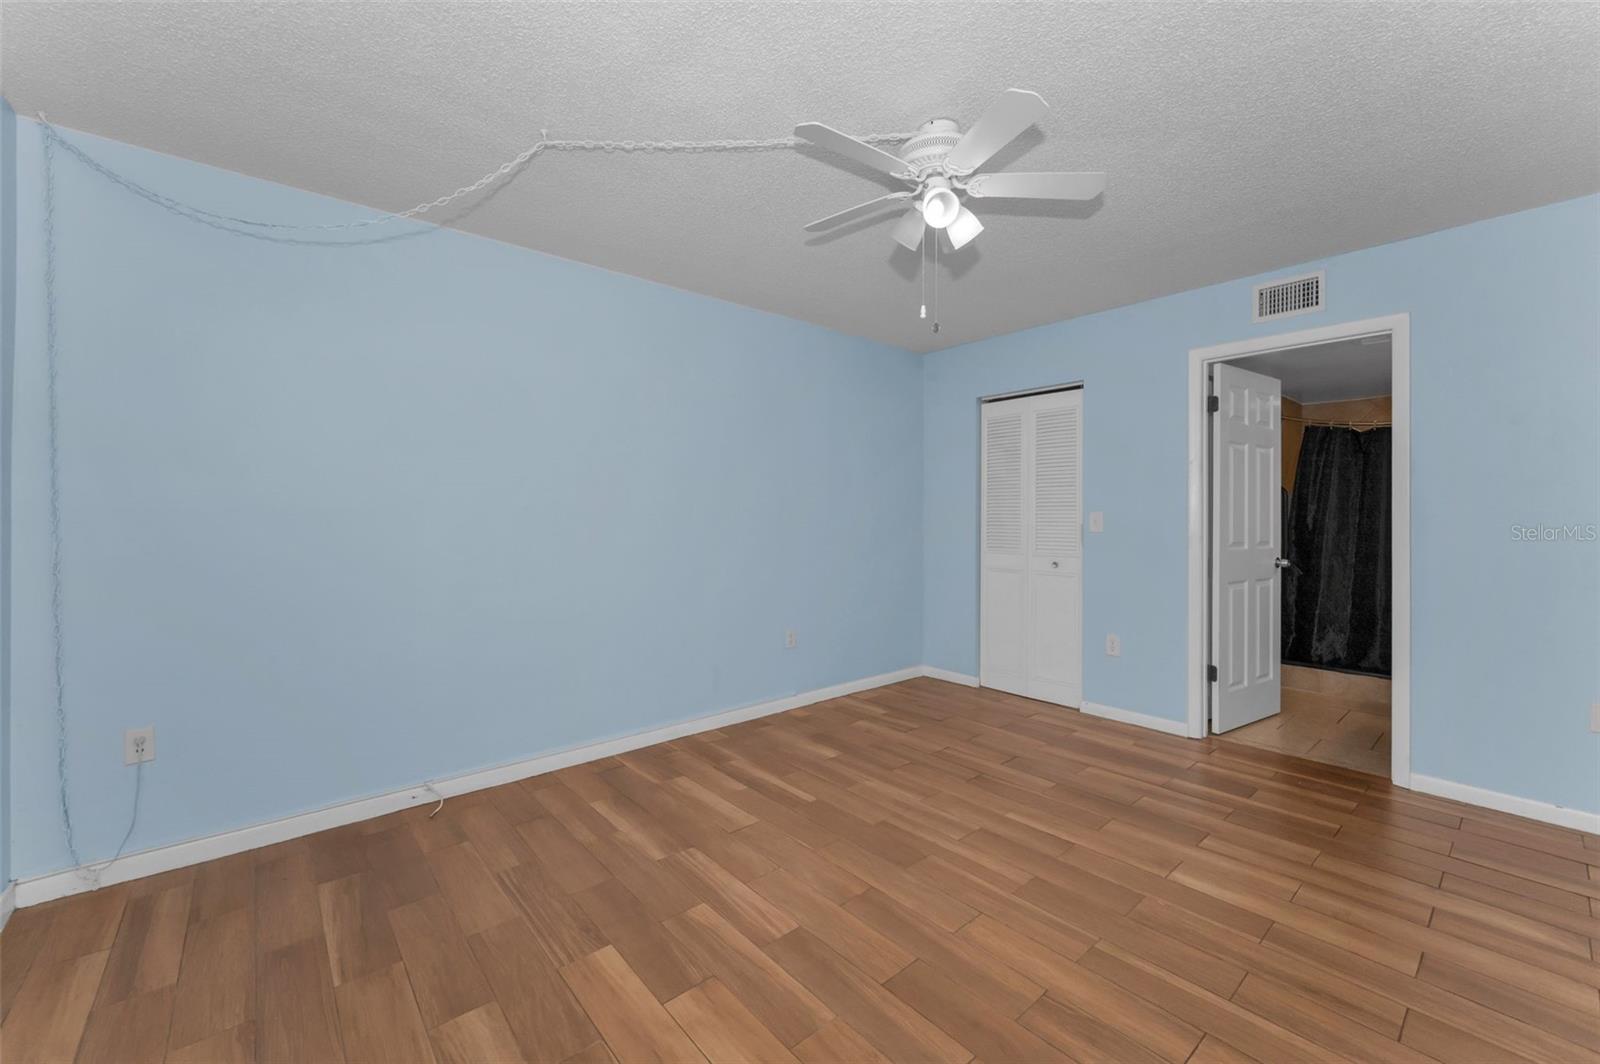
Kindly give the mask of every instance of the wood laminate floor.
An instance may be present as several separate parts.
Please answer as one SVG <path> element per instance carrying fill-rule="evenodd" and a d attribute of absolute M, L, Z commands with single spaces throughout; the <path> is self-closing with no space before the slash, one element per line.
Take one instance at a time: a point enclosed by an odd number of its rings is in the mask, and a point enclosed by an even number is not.
<path fill-rule="evenodd" d="M 432 819 L 426 807 L 17 912 L 0 938 L 0 1050 L 8 1064 L 38 1061 L 912 1061 L 1058 1061 L 1215 1064 L 1237 1061 L 1600 1062 L 1599 838 L 1395 789 L 1377 778 L 1223 740 L 1185 741 L 994 692 L 915 680 L 453 799 Z"/>
<path fill-rule="evenodd" d="M 1389 778 L 1391 771 L 1391 710 L 1389 679 L 1287 665 L 1282 668 L 1281 713 L 1226 733 L 1227 739 Z"/>

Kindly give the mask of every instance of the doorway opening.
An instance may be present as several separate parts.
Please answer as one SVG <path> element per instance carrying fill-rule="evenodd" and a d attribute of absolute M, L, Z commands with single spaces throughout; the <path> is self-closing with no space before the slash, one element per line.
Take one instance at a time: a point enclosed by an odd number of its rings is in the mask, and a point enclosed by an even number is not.
<path fill-rule="evenodd" d="M 1231 740 L 1390 778 L 1404 786 L 1409 780 L 1409 327 L 1402 315 L 1191 351 L 1191 388 L 1195 404 L 1190 443 L 1190 735 L 1223 735 Z"/>

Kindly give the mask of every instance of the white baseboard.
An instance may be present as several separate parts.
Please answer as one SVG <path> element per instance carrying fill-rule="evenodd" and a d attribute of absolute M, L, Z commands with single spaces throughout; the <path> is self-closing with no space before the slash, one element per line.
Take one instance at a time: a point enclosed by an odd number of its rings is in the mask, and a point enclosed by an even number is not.
<path fill-rule="evenodd" d="M 1409 788 L 1425 793 L 1593 834 L 1600 834 L 1600 813 L 1569 808 L 1424 775 L 1412 774 Z"/>
<path fill-rule="evenodd" d="M 1146 728 L 1181 737 L 1189 737 L 1187 722 L 1160 717 L 1091 702 L 1083 702 L 1079 710 L 1086 714 Z M 975 688 L 981 685 L 978 677 L 924 665 L 920 675 Z"/>
<path fill-rule="evenodd" d="M 15 884 L 8 883 L 0 894 L 0 931 L 4 928 L 15 908 Z"/>
<path fill-rule="evenodd" d="M 1186 721 L 1160 717 L 1101 704 L 1085 701 L 1080 707 L 1080 711 L 1086 714 L 1146 728 L 1167 734 L 1188 738 L 1188 726 Z"/>
<path fill-rule="evenodd" d="M 975 688 L 979 686 L 979 677 L 925 665 L 921 667 L 920 674 L 925 677 L 933 678 L 952 683 Z"/>
<path fill-rule="evenodd" d="M 494 786 L 715 729 L 924 675 L 922 667 L 912 667 L 670 724 L 661 727 L 549 753 L 250 826 L 125 855 L 100 873 L 98 885 L 109 885 L 176 869 L 372 818 L 413 806 Z M 14 905 L 29 906 L 89 890 L 93 886 L 74 868 L 15 882 Z M 13 888 L 6 888 L 6 906 L 12 904 Z"/>

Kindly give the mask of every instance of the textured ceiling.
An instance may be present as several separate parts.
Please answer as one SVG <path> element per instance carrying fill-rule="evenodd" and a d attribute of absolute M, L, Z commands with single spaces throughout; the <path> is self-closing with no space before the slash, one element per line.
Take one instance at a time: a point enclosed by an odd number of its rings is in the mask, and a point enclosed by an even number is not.
<path fill-rule="evenodd" d="M 19 113 L 298 187 L 392 210 L 470 182 L 538 137 L 680 139 L 780 137 L 807 119 L 858 132 L 908 130 L 933 115 L 971 120 L 1001 88 L 1036 89 L 1053 110 L 996 161 L 1009 168 L 1106 170 L 1109 190 L 1091 209 L 993 201 L 975 204 L 988 229 L 974 244 L 940 263 L 941 334 L 918 320 L 917 257 L 891 244 L 888 213 L 821 236 L 801 233 L 802 223 L 881 194 L 882 180 L 832 164 L 812 149 L 725 155 L 547 155 L 479 209 L 454 222 L 460 228 L 918 350 L 930 350 L 1600 190 L 1600 10 L 1581 4 L 627 4 L 98 4 L 6 2 L 0 10 L 0 87 Z"/>
<path fill-rule="evenodd" d="M 1281 381 L 1283 395 L 1304 403 L 1321 403 L 1390 395 L 1391 390 L 1391 344 L 1386 336 L 1370 338 L 1373 342 L 1345 340 L 1246 357 L 1231 361 L 1234 365 Z"/>

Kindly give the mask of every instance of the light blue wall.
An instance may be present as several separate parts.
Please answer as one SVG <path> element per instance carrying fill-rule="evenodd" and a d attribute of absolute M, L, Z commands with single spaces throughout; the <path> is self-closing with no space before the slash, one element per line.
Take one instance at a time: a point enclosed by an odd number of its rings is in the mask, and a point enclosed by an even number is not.
<path fill-rule="evenodd" d="M 16 117 L 9 103 L 0 98 L 0 888 L 10 881 L 10 852 L 11 803 L 9 761 L 11 725 L 11 500 L 12 408 L 16 298 Z"/>
<path fill-rule="evenodd" d="M 977 672 L 977 399 L 984 395 L 1078 380 L 1085 382 L 1085 509 L 1105 512 L 1105 533 L 1085 537 L 1085 699 L 1156 716 L 1183 720 L 1186 695 L 1187 351 L 1193 347 L 1399 312 L 1411 314 L 1413 464 L 1413 772 L 1570 807 L 1600 811 L 1600 737 L 1588 730 L 1589 705 L 1600 699 L 1600 542 L 1517 542 L 1512 525 L 1589 525 L 1600 519 L 1600 199 L 1588 197 L 1305 265 L 1327 270 L 1328 310 L 1265 326 L 1250 322 L 1251 286 L 1264 278 L 1243 279 L 927 355 L 924 367 L 924 661 L 966 674 Z M 1120 659 L 1100 652 L 1107 632 L 1123 637 Z"/>
<path fill-rule="evenodd" d="M 130 196 L 58 152 L 63 497 L 72 796 L 83 857 L 106 857 L 124 830 L 134 778 L 120 758 L 123 728 L 153 723 L 158 737 L 130 850 L 169 843 L 547 751 L 917 664 L 921 651 L 921 370 L 917 356 L 786 319 L 449 231 L 352 251 L 248 242 L 177 218 Z M 24 878 L 67 866 L 56 810 L 49 652 L 42 343 L 40 129 L 19 122 L 21 231 L 17 384 L 14 870 Z M 74 137 L 110 165 L 185 201 L 243 215 L 309 221 L 351 218 L 352 206 L 94 138 Z M 784 629 L 798 631 L 799 648 L 783 649 Z"/>

